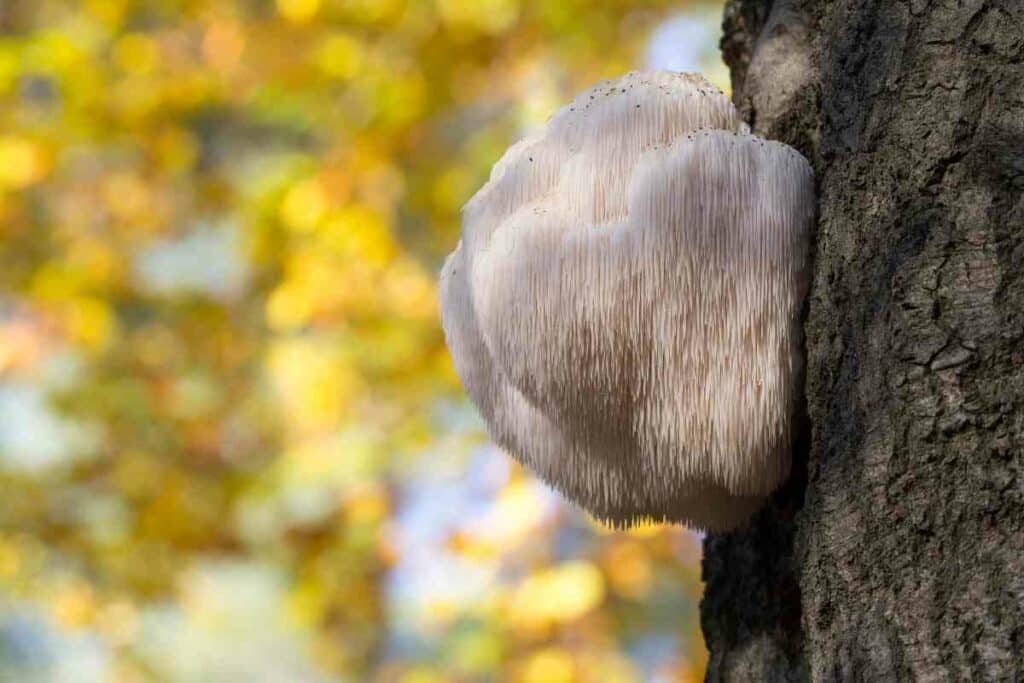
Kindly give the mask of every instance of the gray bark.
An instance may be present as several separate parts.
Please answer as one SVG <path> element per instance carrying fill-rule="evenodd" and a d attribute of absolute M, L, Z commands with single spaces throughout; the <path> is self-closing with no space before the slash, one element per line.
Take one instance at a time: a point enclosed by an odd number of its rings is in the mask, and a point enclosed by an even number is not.
<path fill-rule="evenodd" d="M 710 654 L 708 679 L 769 681 L 1024 680 L 1024 3 L 1019 0 L 729 0 L 722 49 L 733 74 L 734 98 L 758 133 L 800 148 L 816 169 L 820 200 L 813 283 L 806 314 L 806 425 L 794 450 L 794 475 L 747 531 L 706 538 L 702 622 Z"/>

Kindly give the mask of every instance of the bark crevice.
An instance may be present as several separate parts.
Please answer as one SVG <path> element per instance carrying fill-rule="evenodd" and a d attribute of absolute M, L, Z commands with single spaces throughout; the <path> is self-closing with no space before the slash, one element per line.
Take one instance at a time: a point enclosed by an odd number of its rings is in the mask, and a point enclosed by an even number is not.
<path fill-rule="evenodd" d="M 1024 121 L 1024 6 L 1013 0 L 886 1 L 732 0 L 726 6 L 722 52 L 732 72 L 734 100 L 756 132 L 799 148 L 815 167 L 819 190 L 819 219 L 807 319 L 806 425 L 795 446 L 793 477 L 746 531 L 705 539 L 703 625 L 710 652 L 708 680 L 1024 680 L 1020 655 L 1024 628 Z"/>

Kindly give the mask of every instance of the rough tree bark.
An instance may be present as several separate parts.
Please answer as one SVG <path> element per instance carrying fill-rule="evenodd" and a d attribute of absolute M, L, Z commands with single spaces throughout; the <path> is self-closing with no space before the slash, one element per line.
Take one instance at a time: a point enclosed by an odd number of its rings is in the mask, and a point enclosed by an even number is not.
<path fill-rule="evenodd" d="M 800 148 L 816 168 L 820 201 L 814 279 L 806 317 L 806 427 L 795 451 L 794 477 L 747 531 L 706 538 L 702 622 L 710 653 L 708 680 L 797 681 L 1024 680 L 1024 2 L 1016 0 L 729 0 L 722 49 L 733 74 L 734 98 L 758 133 Z"/>

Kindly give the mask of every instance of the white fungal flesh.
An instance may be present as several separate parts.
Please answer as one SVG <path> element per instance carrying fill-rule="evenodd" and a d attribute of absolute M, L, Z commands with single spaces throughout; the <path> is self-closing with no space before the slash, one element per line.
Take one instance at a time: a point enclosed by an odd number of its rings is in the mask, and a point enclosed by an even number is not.
<path fill-rule="evenodd" d="M 446 338 L 460 378 L 498 444 L 583 508 L 617 527 L 648 519 L 682 522 L 705 530 L 728 530 L 742 524 L 789 474 L 791 423 L 802 374 L 800 309 L 808 284 L 808 240 L 815 205 L 812 173 L 806 160 L 794 149 L 750 135 L 728 98 L 696 74 L 631 73 L 582 94 L 550 120 L 544 131 L 513 146 L 495 166 L 490 180 L 464 207 L 463 239 L 442 270 L 442 312 Z"/>

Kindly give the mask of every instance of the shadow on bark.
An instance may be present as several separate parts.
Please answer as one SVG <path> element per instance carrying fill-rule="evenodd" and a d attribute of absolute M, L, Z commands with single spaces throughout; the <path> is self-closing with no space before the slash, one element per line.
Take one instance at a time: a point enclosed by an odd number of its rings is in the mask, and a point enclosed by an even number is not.
<path fill-rule="evenodd" d="M 702 570 L 706 586 L 701 605 L 701 624 L 710 648 L 709 680 L 766 680 L 804 681 L 808 679 L 803 652 L 801 593 L 793 559 L 797 512 L 802 508 L 807 475 L 806 467 L 809 442 L 809 423 L 803 409 L 798 440 L 794 447 L 792 476 L 746 529 L 728 534 L 711 534 L 705 537 Z M 745 567 L 745 571 L 728 571 L 729 566 Z"/>

